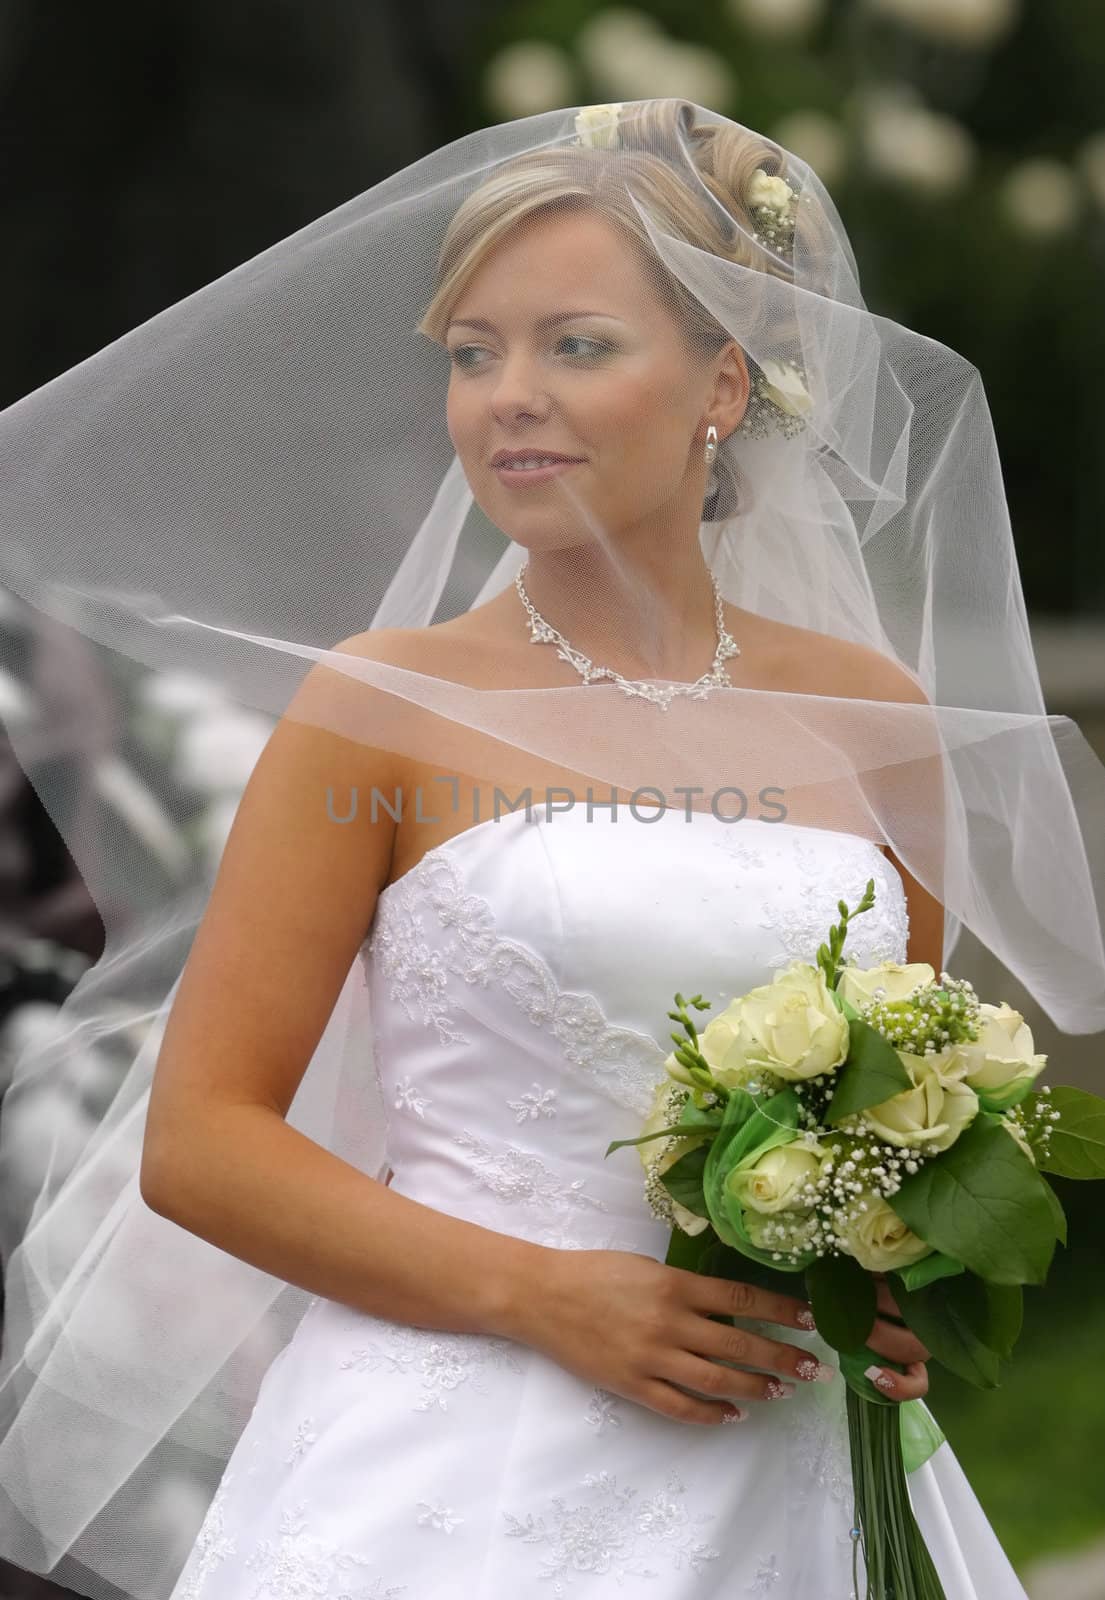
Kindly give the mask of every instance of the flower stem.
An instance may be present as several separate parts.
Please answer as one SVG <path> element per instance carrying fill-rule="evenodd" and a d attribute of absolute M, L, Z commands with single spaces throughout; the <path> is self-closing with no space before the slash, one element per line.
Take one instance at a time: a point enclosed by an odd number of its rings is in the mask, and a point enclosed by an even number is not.
<path fill-rule="evenodd" d="M 863 1600 L 947 1600 L 943 1588 L 913 1513 L 902 1452 L 898 1406 L 869 1402 L 849 1387 L 846 1400 L 854 1493 L 854 1525 L 859 1537 L 853 1536 L 853 1589 L 859 1600 L 858 1557 L 861 1544 L 867 1573 Z"/>

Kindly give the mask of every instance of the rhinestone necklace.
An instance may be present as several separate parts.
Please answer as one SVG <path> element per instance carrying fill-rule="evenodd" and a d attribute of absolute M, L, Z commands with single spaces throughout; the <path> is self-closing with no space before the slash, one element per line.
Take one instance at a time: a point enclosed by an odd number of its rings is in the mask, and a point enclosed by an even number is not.
<path fill-rule="evenodd" d="M 535 610 L 524 588 L 522 579 L 529 563 L 524 563 L 514 580 L 517 592 L 529 616 L 532 643 L 556 643 L 558 656 L 578 671 L 585 683 L 609 678 L 627 695 L 644 698 L 667 710 L 674 695 L 685 695 L 695 699 L 704 699 L 712 687 L 733 686 L 723 661 L 741 653 L 740 648 L 725 629 L 720 591 L 715 576 L 710 573 L 715 599 L 715 613 L 718 641 L 711 669 L 692 684 L 676 684 L 660 688 L 650 681 L 634 681 L 607 667 L 596 667 L 591 660 L 576 649 Z"/>

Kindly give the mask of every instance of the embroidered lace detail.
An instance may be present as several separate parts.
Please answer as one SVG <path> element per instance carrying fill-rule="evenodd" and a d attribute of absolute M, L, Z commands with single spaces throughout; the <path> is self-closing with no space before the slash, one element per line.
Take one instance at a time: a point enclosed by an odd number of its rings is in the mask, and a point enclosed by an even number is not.
<path fill-rule="evenodd" d="M 457 1517 L 452 1507 L 420 1501 L 421 1512 L 417 1519 L 419 1525 L 428 1526 L 451 1534 L 456 1526 L 462 1524 L 465 1519 Z"/>
<path fill-rule="evenodd" d="M 508 1108 L 516 1112 L 516 1122 L 520 1124 L 527 1120 L 536 1120 L 540 1117 L 552 1118 L 558 1113 L 555 1103 L 556 1090 L 552 1088 L 542 1091 L 540 1085 L 535 1082 L 530 1090 L 521 1095 L 518 1100 L 507 1101 Z"/>
<path fill-rule="evenodd" d="M 850 1513 L 852 1508 L 853 1494 L 850 1453 L 843 1389 L 834 1385 L 810 1385 L 802 1397 L 802 1403 L 785 1410 L 792 1457 L 802 1470 L 791 1475 L 789 1480 L 796 1496 L 805 1502 L 815 1490 L 828 1495 Z M 826 1390 L 824 1395 L 815 1392 L 822 1387 Z"/>
<path fill-rule="evenodd" d="M 379 1576 L 368 1578 L 367 1569 L 376 1565 L 370 1558 L 350 1553 L 308 1534 L 305 1502 L 284 1510 L 279 1519 L 279 1541 L 263 1540 L 244 1563 L 257 1577 L 257 1587 L 252 1591 L 251 1600 L 313 1600 L 317 1597 L 326 1597 L 330 1600 L 391 1600 L 408 1590 L 405 1584 L 384 1586 Z"/>
<path fill-rule="evenodd" d="M 786 834 L 798 880 L 783 878 L 778 881 L 779 897 L 765 896 L 760 926 L 774 933 L 783 950 L 767 957 L 767 966 L 779 969 L 793 960 L 812 961 L 830 926 L 840 919 L 837 903 L 842 897 L 850 906 L 858 902 L 869 877 L 875 880 L 876 904 L 849 926 L 846 954 L 856 957 L 865 966 L 884 960 L 905 961 L 908 937 L 908 911 L 901 879 L 882 854 L 870 841 L 841 837 L 834 838 L 834 848 L 828 851 L 796 834 Z"/>
<path fill-rule="evenodd" d="M 175 1593 L 175 1600 L 199 1600 L 209 1576 L 226 1558 L 236 1553 L 236 1541 L 225 1533 L 225 1505 L 228 1491 L 235 1477 L 232 1470 L 225 1473 L 208 1508 Z"/>
<path fill-rule="evenodd" d="M 467 1382 L 476 1393 L 487 1394 L 483 1380 L 485 1368 L 494 1367 L 520 1373 L 523 1369 L 517 1358 L 513 1341 L 487 1335 L 475 1335 L 394 1325 L 377 1340 L 361 1345 L 340 1363 L 341 1370 L 376 1371 L 398 1371 L 419 1376 L 422 1387 L 422 1397 L 410 1408 L 417 1411 L 448 1410 L 448 1395 Z"/>
<path fill-rule="evenodd" d="M 609 1024 L 593 995 L 560 991 L 549 965 L 529 947 L 496 933 L 493 911 L 484 897 L 466 891 L 460 871 L 441 846 L 429 852 L 378 901 L 373 931 L 363 950 L 390 981 L 390 993 L 411 1018 L 435 1026 L 441 1043 L 470 1043 L 449 1014 L 448 985 L 450 972 L 471 985 L 494 985 L 509 997 L 535 1026 L 552 1031 L 569 1063 L 599 1079 L 613 1100 L 627 1108 L 647 1115 L 656 1083 L 664 1076 L 665 1052 L 651 1036 Z M 427 938 L 424 916 L 435 915 L 446 937 L 438 949 Z"/>
<path fill-rule="evenodd" d="M 762 869 L 766 866 L 766 858 L 763 850 L 740 836 L 740 823 L 735 823 L 727 830 L 723 831 L 712 839 L 713 846 L 743 866 Z"/>
<path fill-rule="evenodd" d="M 397 1110 L 412 1110 L 420 1117 L 424 1118 L 426 1107 L 433 1103 L 420 1092 L 408 1075 L 396 1081 L 394 1103 Z"/>
<path fill-rule="evenodd" d="M 510 1146 L 493 1149 L 483 1139 L 465 1130 L 453 1136 L 453 1142 L 468 1151 L 472 1158 L 471 1183 L 488 1189 L 505 1205 L 533 1205 L 544 1211 L 560 1214 L 572 1208 L 591 1208 L 604 1213 L 609 1209 L 604 1202 L 583 1192 L 586 1179 L 578 1178 L 566 1184 L 561 1174 L 548 1166 L 535 1154 Z"/>
<path fill-rule="evenodd" d="M 774 1552 L 769 1556 L 762 1560 L 754 1576 L 744 1592 L 750 1595 L 768 1595 L 782 1575 L 776 1564 L 776 1556 Z"/>
<path fill-rule="evenodd" d="M 588 1425 L 594 1428 L 596 1435 L 602 1435 L 607 1428 L 621 1428 L 621 1417 L 618 1410 L 619 1404 L 619 1397 L 599 1388 L 595 1388 L 585 1415 L 585 1420 Z"/>
<path fill-rule="evenodd" d="M 672 1568 L 700 1573 L 706 1562 L 716 1560 L 721 1553 L 698 1538 L 695 1527 L 717 1519 L 711 1514 L 690 1515 L 683 1499 L 687 1489 L 674 1471 L 669 1473 L 665 1487 L 636 1505 L 637 1489 L 617 1487 L 617 1479 L 605 1471 L 584 1476 L 581 1487 L 588 1493 L 575 1496 L 576 1504 L 554 1496 L 549 1519 L 529 1513 L 523 1521 L 506 1512 L 507 1536 L 547 1546 L 548 1552 L 541 1561 L 539 1577 L 551 1580 L 553 1596 L 564 1596 L 582 1574 L 613 1574 L 619 1584 L 626 1578 L 654 1578 L 660 1575 L 647 1561 L 666 1557 Z"/>
<path fill-rule="evenodd" d="M 314 1420 L 312 1417 L 306 1417 L 298 1426 L 290 1452 L 284 1459 L 286 1464 L 293 1465 L 307 1452 L 310 1446 L 317 1442 L 317 1435 L 310 1430 Z"/>

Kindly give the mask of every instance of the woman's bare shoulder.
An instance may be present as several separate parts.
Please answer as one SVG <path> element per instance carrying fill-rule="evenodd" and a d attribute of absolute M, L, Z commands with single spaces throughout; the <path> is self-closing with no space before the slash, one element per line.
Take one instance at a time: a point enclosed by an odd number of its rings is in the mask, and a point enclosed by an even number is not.
<path fill-rule="evenodd" d="M 453 679 L 478 687 L 490 666 L 501 665 L 501 653 L 511 639 L 502 626 L 500 608 L 494 600 L 450 619 L 422 627 L 370 629 L 351 636 L 331 647 L 334 651 L 410 670 Z"/>
<path fill-rule="evenodd" d="M 928 698 L 918 680 L 901 663 L 872 647 L 728 606 L 730 630 L 742 646 L 747 641 L 779 689 L 837 697 L 927 703 Z"/>

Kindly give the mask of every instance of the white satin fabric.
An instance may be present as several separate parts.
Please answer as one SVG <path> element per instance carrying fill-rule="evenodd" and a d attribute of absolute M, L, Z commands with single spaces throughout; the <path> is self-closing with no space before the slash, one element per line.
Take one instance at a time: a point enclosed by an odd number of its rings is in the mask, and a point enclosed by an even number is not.
<path fill-rule="evenodd" d="M 718 1429 L 679 1423 L 587 1383 L 525 1345 L 507 1339 L 410 1327 L 317 1298 L 271 1367 L 173 1594 L 173 1600 L 272 1600 L 311 1595 L 363 1600 L 654 1595 L 659 1600 L 849 1600 L 853 1593 L 852 1506 L 843 1382 L 799 1384 L 793 1400 L 750 1404 L 751 1420 Z M 670 1230 L 648 1211 L 636 1149 L 603 1154 L 611 1139 L 635 1136 L 664 1068 L 674 991 L 701 993 L 718 1009 L 795 957 L 810 959 L 844 899 L 854 905 L 873 876 L 877 905 L 853 923 L 847 947 L 863 962 L 906 958 L 907 916 L 901 878 L 874 844 L 849 834 L 669 809 L 639 819 L 581 805 L 559 814 L 522 810 L 482 821 L 431 851 L 381 895 L 363 955 L 375 1023 L 375 1060 L 388 1111 L 392 1188 L 441 1211 L 555 1248 L 632 1250 L 664 1259 Z M 915 1509 L 950 1600 L 1025 1600 L 1025 1593 L 947 1443 L 909 1480 Z M 833 1353 L 816 1334 L 749 1323 L 833 1362 Z"/>

